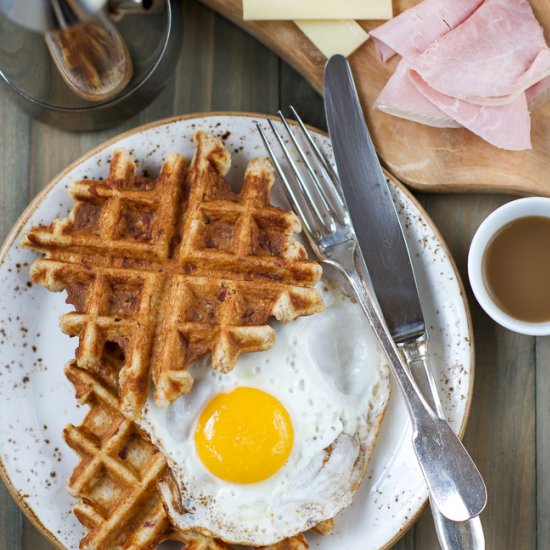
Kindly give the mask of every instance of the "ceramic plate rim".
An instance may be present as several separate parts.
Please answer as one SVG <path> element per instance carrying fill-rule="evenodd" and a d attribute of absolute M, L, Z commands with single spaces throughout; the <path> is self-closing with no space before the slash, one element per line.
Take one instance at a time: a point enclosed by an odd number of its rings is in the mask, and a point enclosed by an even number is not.
<path fill-rule="evenodd" d="M 113 144 L 125 138 L 145 131 L 149 129 L 174 123 L 179 121 L 195 119 L 200 120 L 207 118 L 224 116 L 245 118 L 278 119 L 274 116 L 254 112 L 232 111 L 211 111 L 172 116 L 141 125 L 110 138 L 85 153 L 72 162 L 49 182 L 26 207 L 8 233 L 0 249 L 0 267 L 4 263 L 10 251 L 28 220 L 61 179 L 86 160 Z M 448 260 L 455 275 L 465 313 L 470 344 L 469 384 L 466 404 L 459 430 L 459 437 L 462 439 L 468 422 L 471 410 L 475 372 L 475 347 L 470 310 L 463 283 L 456 264 L 444 239 L 432 219 L 408 189 L 388 170 L 384 169 L 385 174 L 415 206 L 437 238 Z M 35 511 L 27 503 L 11 481 L 6 468 L 0 455 L 0 478 L 11 496 L 20 509 L 43 536 L 58 549 L 66 548 L 51 531 L 44 526 Z M 418 510 L 381 550 L 385 550 L 391 547 L 406 534 L 409 529 L 415 524 L 428 502 L 427 497 Z M 324 136 L 329 134 L 311 125 L 305 125 L 311 130 Z"/>

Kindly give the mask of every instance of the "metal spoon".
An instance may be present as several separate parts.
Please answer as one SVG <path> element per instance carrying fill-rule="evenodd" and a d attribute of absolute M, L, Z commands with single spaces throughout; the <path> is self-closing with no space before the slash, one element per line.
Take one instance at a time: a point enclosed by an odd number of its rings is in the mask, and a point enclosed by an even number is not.
<path fill-rule="evenodd" d="M 100 11 L 89 17 L 88 12 L 82 8 L 82 4 L 73 0 L 50 0 L 53 12 L 59 28 L 45 33 L 45 41 L 56 66 L 67 85 L 80 97 L 92 102 L 105 101 L 115 96 L 126 87 L 133 74 L 132 61 L 124 41 L 111 21 Z"/>

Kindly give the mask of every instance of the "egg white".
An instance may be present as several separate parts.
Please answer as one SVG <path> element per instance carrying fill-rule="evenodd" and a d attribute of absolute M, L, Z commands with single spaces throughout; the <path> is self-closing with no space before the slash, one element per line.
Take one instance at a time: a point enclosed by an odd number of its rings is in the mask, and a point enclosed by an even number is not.
<path fill-rule="evenodd" d="M 326 305 L 323 312 L 285 324 L 275 323 L 276 343 L 272 350 L 241 355 L 233 371 L 225 375 L 212 370 L 209 358 L 195 363 L 189 369 L 195 381 L 191 392 L 179 398 L 168 408 L 158 408 L 151 397 L 148 401 L 139 424 L 166 456 L 179 488 L 176 495 L 170 484 L 162 484 L 161 491 L 170 517 L 177 528 L 199 530 L 235 544 L 268 545 L 309 529 L 321 521 L 330 518 L 349 505 L 366 469 L 389 396 L 389 374 L 371 329 L 359 306 L 346 297 L 335 284 L 322 280 L 318 287 Z M 258 388 L 277 398 L 289 412 L 294 427 L 294 446 L 286 464 L 270 478 L 254 484 L 235 484 L 221 480 L 207 470 L 196 453 L 194 438 L 196 423 L 205 404 L 219 393 L 227 393 L 240 386 Z"/>

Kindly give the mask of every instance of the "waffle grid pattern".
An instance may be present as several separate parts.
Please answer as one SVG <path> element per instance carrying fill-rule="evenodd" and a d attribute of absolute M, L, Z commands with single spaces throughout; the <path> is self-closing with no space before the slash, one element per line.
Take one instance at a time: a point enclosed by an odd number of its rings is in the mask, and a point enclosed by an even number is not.
<path fill-rule="evenodd" d="M 24 244 L 47 254 L 30 268 L 33 279 L 54 291 L 67 290 L 68 300 L 76 309 L 59 320 L 63 331 L 79 338 L 76 362 L 85 369 L 100 363 L 107 347 L 117 345 L 125 358 L 119 381 L 122 411 L 130 420 L 138 417 L 148 392 L 150 377 L 155 383 L 155 401 L 163 407 L 191 389 L 192 378 L 187 369 L 190 363 L 211 352 L 213 367 L 225 373 L 232 369 L 240 353 L 269 349 L 274 343 L 274 330 L 266 324 L 271 315 L 282 322 L 319 311 L 324 306 L 313 286 L 322 275 L 318 264 L 307 260 L 305 249 L 293 238 L 300 230 L 299 220 L 291 213 L 268 205 L 274 170 L 267 161 L 259 158 L 249 163 L 240 195 L 233 193 L 225 178 L 230 165 L 230 155 L 220 141 L 200 131 L 195 137 L 197 148 L 190 170 L 185 159 L 175 154 L 168 156 L 157 180 L 136 175 L 136 167 L 127 151 L 116 151 L 112 158 L 109 177 L 104 181 L 83 179 L 70 187 L 75 204 L 68 219 L 54 221 L 50 226 L 31 229 Z"/>
<path fill-rule="evenodd" d="M 73 361 L 66 369 L 66 375 L 75 387 L 79 400 L 89 405 L 90 409 L 81 425 L 77 427 L 70 425 L 66 427 L 63 434 L 67 443 L 80 457 L 80 461 L 70 477 L 67 487 L 70 494 L 79 500 L 72 509 L 87 531 L 81 542 L 81 549 L 115 548 L 154 548 L 166 532 L 169 523 L 156 485 L 167 469 L 166 461 L 154 446 L 141 437 L 133 423 L 125 418 L 118 410 L 118 401 L 113 387 L 109 387 L 92 371 L 79 369 Z"/>

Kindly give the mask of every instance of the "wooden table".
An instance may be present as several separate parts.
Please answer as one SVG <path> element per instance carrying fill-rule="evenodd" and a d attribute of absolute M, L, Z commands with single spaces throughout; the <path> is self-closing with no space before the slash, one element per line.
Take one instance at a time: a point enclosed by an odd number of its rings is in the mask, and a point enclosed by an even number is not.
<path fill-rule="evenodd" d="M 490 501 L 482 517 L 489 550 L 548 549 L 550 545 L 550 338 L 534 338 L 516 335 L 496 325 L 480 310 L 467 285 L 466 262 L 469 244 L 477 227 L 490 212 L 511 198 L 497 195 L 438 195 L 416 194 L 435 222 L 449 245 L 467 287 L 475 334 L 476 370 L 474 398 L 465 441 L 486 480 Z M 271 52 L 241 31 L 192 0 L 185 4 L 182 55 L 174 77 L 157 100 L 138 116 L 117 127 L 97 133 L 70 134 L 31 120 L 17 109 L 4 95 L 0 95 L 0 168 L 0 235 L 2 239 L 33 196 L 66 165 L 97 144 L 129 128 L 174 114 L 214 110 L 239 110 L 273 113 L 280 107 L 294 104 L 306 121 L 321 128 L 325 126 L 321 99 L 304 80 Z M 23 515 L 0 483 L 0 550 L 43 550 L 51 547 Z M 430 513 L 425 511 L 419 521 L 394 548 L 428 550 L 438 548 Z"/>

